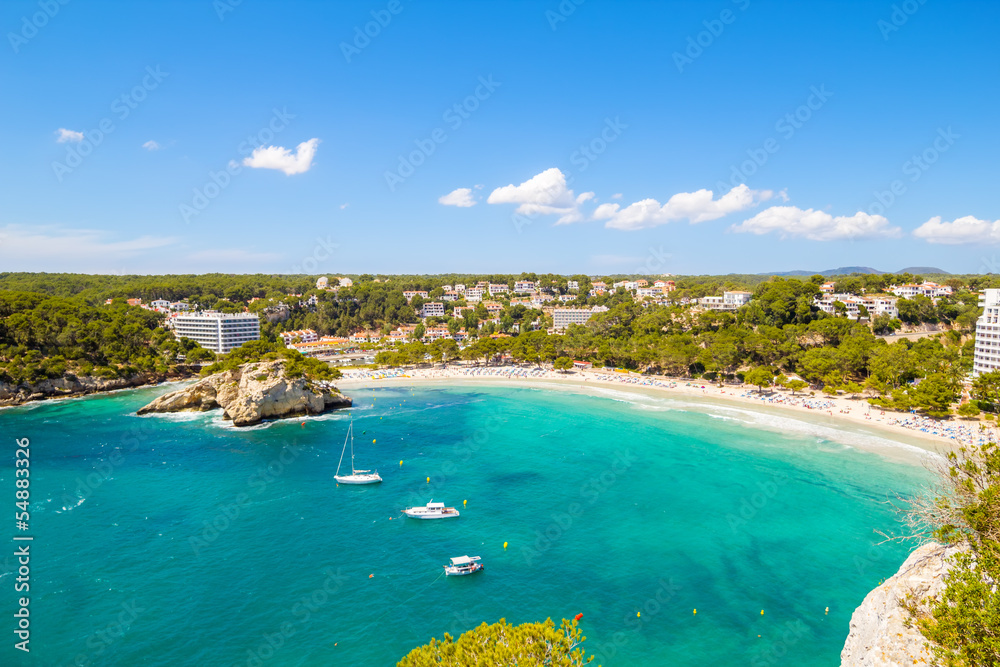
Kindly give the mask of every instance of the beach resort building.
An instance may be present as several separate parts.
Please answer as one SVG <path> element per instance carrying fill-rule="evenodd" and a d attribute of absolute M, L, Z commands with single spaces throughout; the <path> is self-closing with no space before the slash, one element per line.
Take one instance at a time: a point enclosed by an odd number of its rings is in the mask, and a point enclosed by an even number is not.
<path fill-rule="evenodd" d="M 984 373 L 1000 369 L 1000 289 L 985 289 L 980 298 L 979 305 L 984 309 L 982 315 L 978 318 L 976 326 L 973 370 L 973 374 Z"/>
<path fill-rule="evenodd" d="M 471 302 L 477 302 L 481 300 L 485 292 L 484 288 L 478 287 L 471 288 L 467 288 L 464 293 L 466 301 Z"/>
<path fill-rule="evenodd" d="M 195 341 L 205 348 L 221 354 L 227 353 L 246 342 L 260 340 L 260 323 L 257 314 L 228 314 L 206 311 L 201 313 L 179 314 L 172 318 L 172 325 L 175 336 L 179 338 L 184 337 Z"/>
<path fill-rule="evenodd" d="M 507 284 L 494 284 L 490 283 L 488 289 L 490 296 L 507 293 L 509 289 Z"/>
<path fill-rule="evenodd" d="M 698 299 L 698 304 L 707 309 L 715 310 L 732 311 L 736 310 L 749 302 L 752 295 L 750 292 L 742 291 L 727 291 L 721 296 L 709 296 Z"/>
<path fill-rule="evenodd" d="M 514 293 L 527 293 L 534 292 L 536 288 L 534 282 L 530 281 L 516 281 L 514 287 Z"/>
<path fill-rule="evenodd" d="M 579 289 L 579 285 L 578 281 L 570 280 L 571 281 L 567 281 L 567 289 L 570 291 L 578 291 Z"/>
<path fill-rule="evenodd" d="M 897 286 L 893 286 L 890 290 L 893 294 L 901 298 L 912 299 L 918 296 L 925 296 L 933 299 L 942 296 L 950 296 L 953 292 L 952 287 L 931 282 L 926 281 L 921 284 L 910 283 Z"/>
<path fill-rule="evenodd" d="M 299 343 L 308 343 L 318 341 L 319 339 L 317 332 L 311 329 L 307 329 L 305 330 L 300 330 L 283 332 L 279 334 L 286 346 L 291 345 L 297 338 Z"/>
<path fill-rule="evenodd" d="M 415 296 L 419 296 L 425 300 L 428 296 L 428 292 L 424 291 L 404 291 L 403 294 L 407 301 L 410 302 Z"/>
<path fill-rule="evenodd" d="M 421 317 L 427 318 L 428 317 L 444 317 L 444 305 L 440 302 L 427 302 L 423 304 L 421 312 Z"/>
<path fill-rule="evenodd" d="M 604 306 L 596 306 L 590 309 L 584 308 L 556 308 L 552 310 L 553 320 L 553 329 L 556 331 L 563 331 L 568 328 L 570 324 L 577 324 L 584 325 L 595 314 L 599 312 L 604 312 L 609 309 Z"/>

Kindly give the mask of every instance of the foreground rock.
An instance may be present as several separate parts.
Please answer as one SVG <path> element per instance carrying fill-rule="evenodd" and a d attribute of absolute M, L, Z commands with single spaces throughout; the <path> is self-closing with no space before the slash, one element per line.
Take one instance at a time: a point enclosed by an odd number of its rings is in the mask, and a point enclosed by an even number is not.
<path fill-rule="evenodd" d="M 183 379 L 197 374 L 198 368 L 179 366 L 167 373 L 140 373 L 127 377 L 110 379 L 93 376 L 77 376 L 69 373 L 59 378 L 42 380 L 34 383 L 18 385 L 0 382 L 0 407 L 18 405 L 33 401 L 56 398 L 79 396 L 156 384 L 171 380 Z"/>
<path fill-rule="evenodd" d="M 285 361 L 246 363 L 237 369 L 211 375 L 187 387 L 165 394 L 138 410 L 137 414 L 185 411 L 201 411 L 222 408 L 224 418 L 232 420 L 235 426 L 249 426 L 265 420 L 321 413 L 328 410 L 352 406 L 352 400 L 327 383 L 314 382 L 303 377 L 291 378 L 285 376 Z"/>
<path fill-rule="evenodd" d="M 939 595 L 944 588 L 943 577 L 950 568 L 949 557 L 956 552 L 957 548 L 931 543 L 920 547 L 909 556 L 897 573 L 867 595 L 851 617 L 850 632 L 841 655 L 842 667 L 876 667 L 904 665 L 931 665 L 933 655 L 924 637 L 916 627 L 905 627 L 910 614 L 903 606 L 909 598 L 918 600 Z"/>

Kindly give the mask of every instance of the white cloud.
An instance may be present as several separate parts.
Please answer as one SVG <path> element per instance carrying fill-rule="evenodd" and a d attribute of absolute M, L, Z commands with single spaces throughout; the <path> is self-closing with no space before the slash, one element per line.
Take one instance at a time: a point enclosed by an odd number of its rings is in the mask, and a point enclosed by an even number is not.
<path fill-rule="evenodd" d="M 567 186 L 565 175 L 557 168 L 549 168 L 517 186 L 512 184 L 495 189 L 486 200 L 491 204 L 518 204 L 516 212 L 526 216 L 549 215 L 559 215 L 556 224 L 567 224 L 583 220 L 584 216 L 578 208 L 581 204 L 594 196 L 593 192 L 583 193 L 578 197 Z"/>
<path fill-rule="evenodd" d="M 162 147 L 154 140 L 150 140 L 142 144 L 142 147 L 150 151 L 154 151 L 159 149 Z"/>
<path fill-rule="evenodd" d="M 477 202 L 472 196 L 472 189 L 468 188 L 459 188 L 447 194 L 439 197 L 438 202 L 443 205 L 461 207 L 469 207 L 474 206 Z"/>
<path fill-rule="evenodd" d="M 59 128 L 56 132 L 57 136 L 57 143 L 61 143 L 72 142 L 76 143 L 82 141 L 84 137 L 83 132 L 74 131 L 63 128 Z"/>
<path fill-rule="evenodd" d="M 634 203 L 624 208 L 615 203 L 602 204 L 594 211 L 593 219 L 607 220 L 605 227 L 624 230 L 635 230 L 654 227 L 676 220 L 687 219 L 693 224 L 712 220 L 753 207 L 773 197 L 774 193 L 769 190 L 752 190 L 744 184 L 740 184 L 718 199 L 714 199 L 711 190 L 703 189 L 690 193 L 680 193 L 673 195 L 664 205 L 653 199 L 645 199 Z"/>
<path fill-rule="evenodd" d="M 109 272 L 113 263 L 129 258 L 144 255 L 175 243 L 175 239 L 168 237 L 143 236 L 126 240 L 110 240 L 107 232 L 89 229 L 69 229 L 57 226 L 29 226 L 9 224 L 0 228 L 0 261 L 4 266 L 15 270 Z"/>
<path fill-rule="evenodd" d="M 623 193 L 616 193 L 611 196 L 612 199 L 621 199 L 623 195 L 621 194 Z"/>
<path fill-rule="evenodd" d="M 339 208 L 342 210 L 343 210 L 349 207 L 349 203 L 343 203 L 345 204 L 341 204 Z"/>
<path fill-rule="evenodd" d="M 960 244 L 993 244 L 1000 243 L 1000 220 L 995 221 L 981 220 L 971 216 L 965 216 L 950 222 L 942 222 L 941 216 L 935 216 L 913 231 L 913 235 L 930 243 L 955 245 Z"/>
<path fill-rule="evenodd" d="M 280 170 L 289 175 L 304 173 L 310 169 L 319 141 L 318 137 L 299 144 L 294 154 L 288 149 L 278 146 L 261 147 L 254 150 L 251 156 L 244 159 L 243 164 L 247 167 Z"/>
<path fill-rule="evenodd" d="M 760 235 L 775 232 L 783 239 L 799 237 L 819 241 L 851 240 L 870 238 L 894 238 L 900 236 L 900 228 L 891 226 L 885 217 L 878 215 L 871 215 L 860 211 L 850 216 L 833 216 L 825 212 L 812 209 L 803 210 L 793 206 L 773 206 L 731 228 L 733 232 L 749 233 Z"/>

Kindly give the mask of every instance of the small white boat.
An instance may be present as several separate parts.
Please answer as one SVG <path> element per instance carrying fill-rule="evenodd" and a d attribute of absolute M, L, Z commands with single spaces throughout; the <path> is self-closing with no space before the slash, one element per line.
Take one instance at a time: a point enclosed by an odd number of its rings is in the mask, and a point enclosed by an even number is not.
<path fill-rule="evenodd" d="M 479 562 L 481 558 L 477 556 L 463 556 L 450 558 L 450 565 L 444 566 L 446 576 L 458 575 L 457 576 L 472 574 L 480 571 L 484 569 L 484 565 Z"/>
<path fill-rule="evenodd" d="M 334 478 L 338 484 L 361 485 L 380 483 L 382 479 L 376 471 L 366 470 L 358 470 L 354 468 L 353 420 L 345 437 L 345 441 L 337 471 Z M 352 452 L 351 465 L 351 475 L 340 475 L 340 469 L 349 438 L 350 440 Z"/>
<path fill-rule="evenodd" d="M 456 518 L 461 514 L 453 507 L 446 507 L 444 503 L 435 503 L 432 501 L 425 506 L 417 507 L 410 507 L 403 510 L 404 514 L 409 517 L 419 519 L 431 519 Z"/>

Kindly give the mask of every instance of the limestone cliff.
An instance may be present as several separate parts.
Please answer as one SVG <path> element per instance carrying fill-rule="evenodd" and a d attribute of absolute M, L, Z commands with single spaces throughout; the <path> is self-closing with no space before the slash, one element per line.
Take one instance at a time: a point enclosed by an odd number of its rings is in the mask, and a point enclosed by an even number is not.
<path fill-rule="evenodd" d="M 222 408 L 224 418 L 232 420 L 235 426 L 248 426 L 269 418 L 281 418 L 307 414 L 317 414 L 327 410 L 350 406 L 353 402 L 328 383 L 316 382 L 302 377 L 290 378 L 285 375 L 285 361 L 280 361 L 247 363 L 234 370 L 217 373 L 186 387 L 161 396 L 139 410 L 138 414 L 192 410 L 199 411 Z"/>
<path fill-rule="evenodd" d="M 197 373 L 197 368 L 179 366 L 167 373 L 158 373 L 152 372 L 140 373 L 127 377 L 109 379 L 93 376 L 79 376 L 69 373 L 59 378 L 42 380 L 32 383 L 17 384 L 0 383 L 0 407 L 18 405 L 28 402 L 53 398 L 77 396 L 156 384 L 166 381 L 189 377 Z"/>
<path fill-rule="evenodd" d="M 911 554 L 896 573 L 868 595 L 854 613 L 850 623 L 850 631 L 841 655 L 842 667 L 885 667 L 903 665 L 931 665 L 933 657 L 925 639 L 916 627 L 905 627 L 910 614 L 903 606 L 909 599 L 918 600 L 937 596 L 943 589 L 943 576 L 950 568 L 948 557 L 955 553 L 956 548 L 930 543 L 920 547 Z"/>

